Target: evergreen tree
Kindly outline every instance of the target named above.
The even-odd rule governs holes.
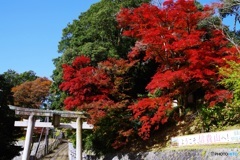
[[[8,106],[8,105],[13,103],[13,99],[11,91],[11,87],[12,87],[3,77],[3,75],[0,75],[0,126],[1,130],[0,135],[0,160],[8,160],[13,158],[19,154],[19,150],[20,151],[23,149],[19,146],[16,146],[15,144],[17,139],[20,135],[21,131],[20,133],[17,128],[14,127],[15,116],[14,111],[10,110]]]

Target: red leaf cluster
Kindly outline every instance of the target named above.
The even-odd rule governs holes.
[[[98,64],[98,67],[94,67],[90,65],[91,62],[89,58],[84,56],[80,56],[75,59],[71,65],[63,64],[63,78],[64,82],[60,85],[60,89],[67,92],[68,94],[67,98],[64,100],[65,108],[68,110],[78,110],[85,111],[89,113],[90,117],[89,121],[94,124],[100,119],[106,116],[106,112],[110,109],[115,108],[120,108],[124,107],[127,109],[125,105],[121,105],[128,102],[129,96],[125,93],[131,88],[128,88],[129,84],[128,77],[127,73],[130,69],[135,63],[135,61],[129,63],[129,61],[121,59],[117,60],[112,58]]]
[[[141,127],[139,130],[138,134],[145,140],[149,138],[151,129],[155,126],[155,129],[158,129],[159,125],[159,124],[163,124],[167,122],[168,116],[167,118],[166,112],[171,109],[172,101],[170,101],[168,97],[160,97],[156,98],[144,98],[140,100],[136,104],[129,106],[129,109],[133,111],[133,119],[138,119],[141,123]]]
[[[227,100],[232,99],[233,96],[231,92],[227,90],[219,90],[215,89],[214,92],[208,91],[205,95],[205,99],[209,101],[210,101],[210,102],[209,106],[211,107],[216,105],[217,103],[221,102],[225,102]]]
[[[111,96],[114,101],[121,102],[126,100],[130,98],[128,94],[127,94],[131,88],[131,74],[129,77],[129,72],[131,68],[135,65],[137,61],[133,61],[129,62],[128,60],[121,59],[109,58],[109,59],[103,62],[98,63],[98,67],[102,69],[107,73],[111,80],[113,87],[111,91]]]
[[[88,65],[90,65],[90,59],[86,57],[82,56],[77,58],[73,61],[72,65],[63,65],[63,77],[64,81],[60,86],[60,88],[64,91],[68,91],[66,92],[70,95],[64,101],[66,109],[70,110],[74,109],[83,110],[88,110],[92,108],[88,105],[89,103],[100,101],[98,100],[105,101],[109,101],[108,95],[109,95],[111,88],[112,90],[112,85],[110,81],[110,79],[104,71]]]

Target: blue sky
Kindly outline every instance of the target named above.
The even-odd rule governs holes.
[[[0,18],[1,22],[0,29],[0,74],[10,69],[14,70],[19,73],[26,71],[33,70],[38,76],[50,78],[55,67],[54,66],[52,60],[61,55],[57,53],[58,43],[61,39],[63,29],[75,19],[77,19],[81,12],[85,11],[93,4],[100,0],[69,0],[71,1],[63,0],[0,0]],[[217,0],[200,0],[201,4],[206,4]]]
[[[77,19],[81,12],[87,11],[91,4],[98,2],[98,0],[69,0],[71,1],[63,0],[0,0],[0,18],[1,22],[0,29],[0,74],[10,69],[14,70],[19,73],[26,71],[33,70],[38,76],[50,78],[55,67],[54,66],[52,60],[61,55],[57,53],[58,42],[60,41],[62,34],[62,30],[75,19]]]

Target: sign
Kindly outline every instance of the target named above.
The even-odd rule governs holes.
[[[240,143],[240,129],[236,130],[231,130],[216,132],[212,132],[197,134],[181,136],[171,138],[172,147],[173,146],[180,146],[199,145],[213,144],[228,143]]]

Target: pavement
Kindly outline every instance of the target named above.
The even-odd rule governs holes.
[[[61,143],[55,150],[54,150],[43,158],[41,159],[44,160],[69,160],[68,157],[68,143],[66,142]]]

